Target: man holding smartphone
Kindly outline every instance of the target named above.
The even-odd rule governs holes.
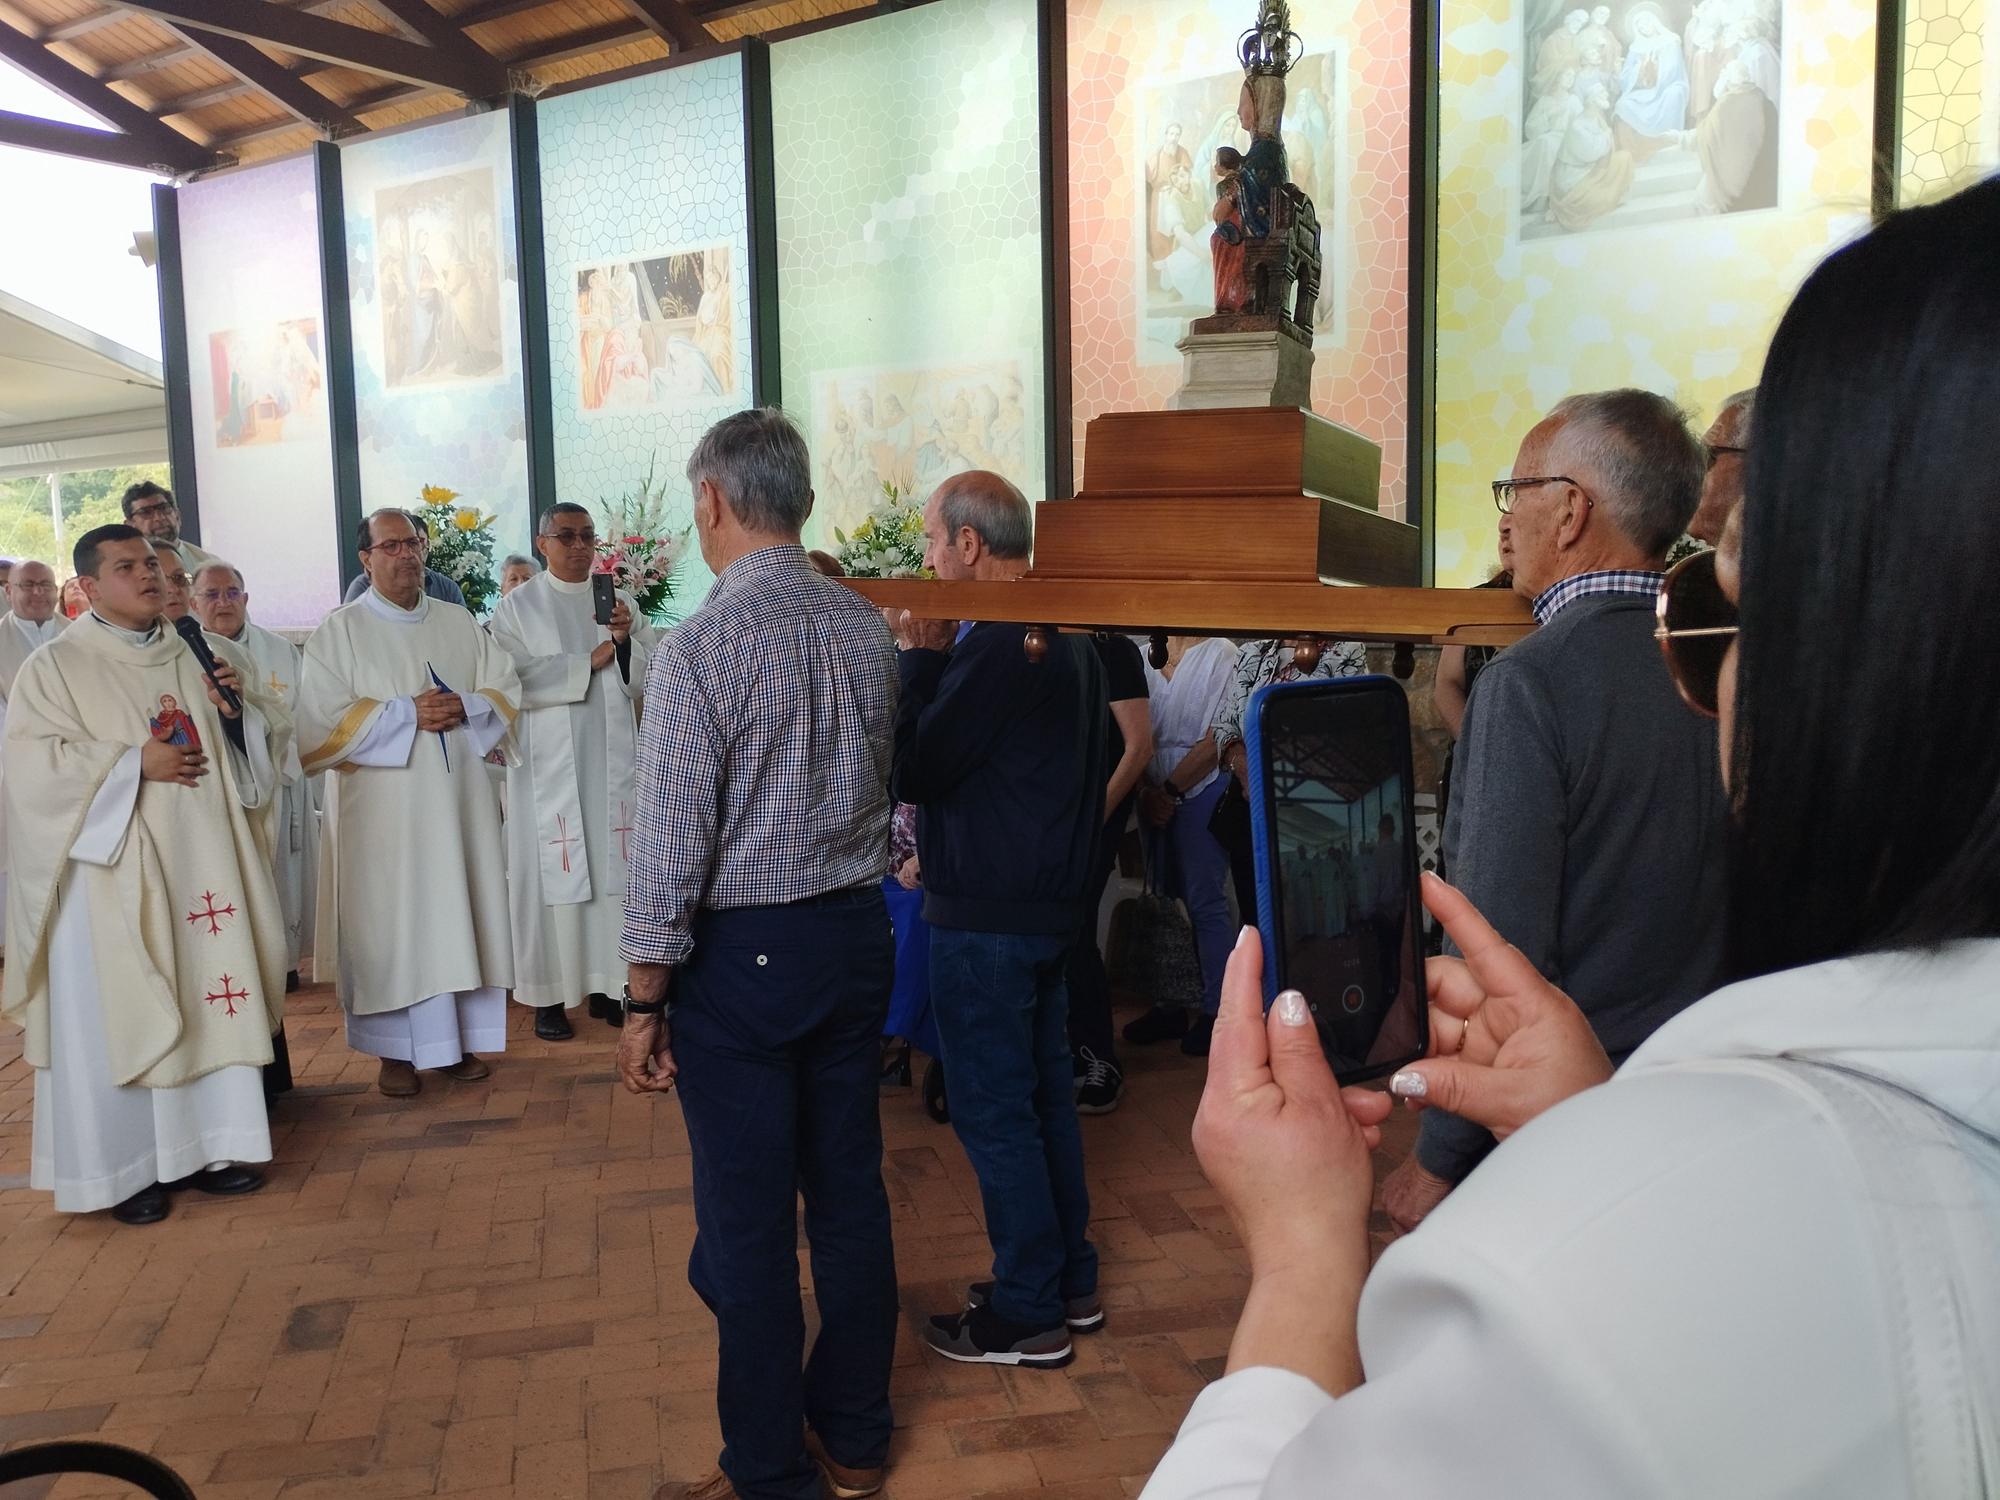
[[[590,513],[578,504],[560,503],[543,512],[536,544],[548,567],[501,599],[492,626],[495,639],[512,658],[522,681],[522,711],[515,730],[519,754],[508,768],[509,897],[515,956],[515,1000],[536,1009],[536,1036],[563,1041],[575,1034],[566,1012],[588,997],[593,1015],[619,1025],[616,993],[625,973],[619,945],[629,867],[628,841],[637,800],[634,791],[637,714],[655,636],[628,596],[611,589],[609,577],[593,576],[597,537]]]

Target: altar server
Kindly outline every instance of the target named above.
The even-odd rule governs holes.
[[[589,996],[592,1014],[618,1025],[618,993],[625,967],[619,951],[635,798],[636,707],[642,697],[655,633],[637,620],[636,602],[620,593],[607,626],[596,622],[591,574],[597,538],[590,513],[579,504],[559,503],[543,514],[536,545],[549,567],[503,597],[494,615],[492,635],[512,658],[521,681],[523,715],[515,727],[518,753],[508,773],[508,867],[517,1001],[537,1009],[536,1035],[552,1041],[575,1034],[565,1012]]]
[[[356,545],[372,586],[356,601],[332,612],[307,643],[297,703],[305,773],[339,770],[326,782],[314,958],[316,975],[333,978],[346,1016],[349,1046],[382,1059],[379,1086],[390,1097],[408,1097],[421,1087],[416,1069],[437,1069],[460,1082],[485,1078],[489,1067],[474,1054],[504,1048],[505,991],[514,981],[501,824],[496,791],[480,759],[507,738],[519,702],[519,681],[510,660],[466,610],[423,594],[423,545],[404,511],[384,509],[363,520]]]
[[[241,718],[223,706],[185,642],[161,622],[163,586],[155,551],[136,529],[116,524],[86,532],[73,554],[92,611],[29,659],[13,679],[2,760],[11,871],[6,920],[12,948],[0,992],[0,1009],[25,1028],[24,1055],[36,1072],[30,1178],[67,1212],[113,1208],[122,1221],[148,1224],[166,1216],[169,1188],[234,1193],[261,1187],[262,1175],[239,1163],[268,1160],[272,1152],[258,1068],[271,1060],[285,973],[282,919],[258,810],[275,798],[292,728],[285,712],[226,660],[218,674],[242,696]]]

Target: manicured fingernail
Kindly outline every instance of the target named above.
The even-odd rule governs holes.
[[[1310,1024],[1311,1016],[1305,997],[1298,991],[1289,989],[1282,992],[1276,997],[1275,1006],[1280,1022],[1286,1026],[1301,1027]]]
[[[1405,1070],[1395,1073],[1390,1082],[1389,1091],[1396,1097],[1408,1099],[1421,1099],[1427,1097],[1428,1089],[1427,1081],[1424,1075],[1413,1070]]]
[[[1239,929],[1239,935],[1235,945],[1236,949],[1240,949],[1248,939],[1253,930],[1251,926],[1245,925]]]

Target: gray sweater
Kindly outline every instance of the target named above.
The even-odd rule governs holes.
[[[1608,1053],[1622,1055],[1717,984],[1723,951],[1726,807],[1714,727],[1680,702],[1652,636],[1653,605],[1644,597],[1610,595],[1583,597],[1488,665],[1474,683],[1455,760],[1444,848],[1451,877],[1498,931],[1585,1010]]]

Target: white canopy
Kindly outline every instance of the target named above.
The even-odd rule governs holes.
[[[164,461],[168,452],[162,364],[7,293],[0,292],[0,479]]]

